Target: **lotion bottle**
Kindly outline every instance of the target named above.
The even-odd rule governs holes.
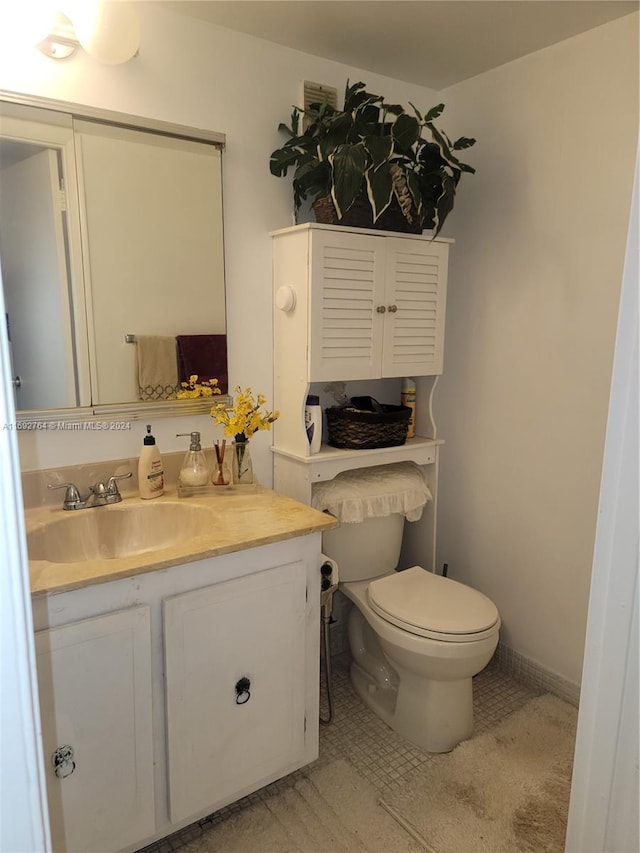
[[[311,454],[319,453],[321,447],[322,433],[322,412],[318,395],[307,395],[304,417],[304,423]]]
[[[140,455],[138,467],[138,484],[140,497],[144,499],[151,499],[161,496],[164,492],[164,473],[162,459],[154,437],[151,433],[151,425],[146,425],[147,434],[144,438],[143,445]]]

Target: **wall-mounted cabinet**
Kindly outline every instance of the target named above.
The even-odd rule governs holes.
[[[304,404],[311,383],[378,379],[408,376],[435,377],[442,372],[449,241],[359,229],[309,224],[276,231],[273,235],[274,305],[275,403],[282,415],[274,427],[274,449],[301,457],[310,456],[303,427]],[[430,416],[430,399],[436,379],[430,379],[427,390],[429,402],[422,408],[431,422],[416,431],[425,438],[435,438],[435,429]]]
[[[340,381],[437,374],[442,372],[448,250],[447,241],[429,240],[411,235],[399,236],[367,231],[316,225],[302,225],[274,233],[274,273],[277,302],[295,293],[295,306],[282,310],[277,333],[286,335],[288,348],[293,345],[305,363],[307,381]]]
[[[421,548],[429,553],[419,559],[425,565],[432,565],[435,558],[435,529],[438,445],[431,403],[438,376],[442,374],[449,244],[453,241],[419,236],[315,224],[305,224],[273,232],[274,344],[274,403],[281,416],[274,425],[274,480],[276,490],[310,504],[314,482],[331,479],[344,470],[411,460],[424,467],[434,499],[419,524]],[[328,383],[347,383],[347,395],[352,396],[348,383],[358,382],[358,394],[382,394],[381,402],[400,403],[399,377],[411,376],[417,379],[416,436],[400,446],[371,450],[340,450],[323,444],[320,452],[312,455],[304,428],[304,408],[308,392],[321,395]]]

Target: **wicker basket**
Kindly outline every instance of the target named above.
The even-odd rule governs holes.
[[[409,420],[413,411],[406,406],[384,405],[369,397],[351,399],[352,406],[326,408],[328,435],[328,444],[334,447],[344,449],[373,449],[401,445],[406,442]]]
[[[361,197],[357,198],[341,219],[339,219],[331,196],[317,198],[312,204],[317,223],[409,233],[421,234],[422,230],[422,225],[416,221],[409,223],[402,213],[395,197],[390,205],[374,224],[373,219],[373,212],[368,199]]]

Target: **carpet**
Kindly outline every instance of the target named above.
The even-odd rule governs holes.
[[[404,829],[421,839],[430,853],[563,853],[571,780],[577,710],[556,697],[546,694],[531,700],[489,731],[462,743],[450,753],[438,756],[418,775],[384,797],[380,802]]]
[[[379,796],[375,789],[359,776],[347,762],[341,760],[306,771],[294,784],[263,800],[257,801],[207,830],[203,835],[181,848],[181,853],[423,853],[424,849],[378,804]]]

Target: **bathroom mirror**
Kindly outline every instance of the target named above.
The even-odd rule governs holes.
[[[224,135],[60,102],[36,100],[0,91],[0,258],[17,409],[25,419],[62,419],[135,413],[172,414],[210,408],[210,400],[141,402],[138,386],[137,340],[142,336],[216,335],[226,345],[221,169]]]

